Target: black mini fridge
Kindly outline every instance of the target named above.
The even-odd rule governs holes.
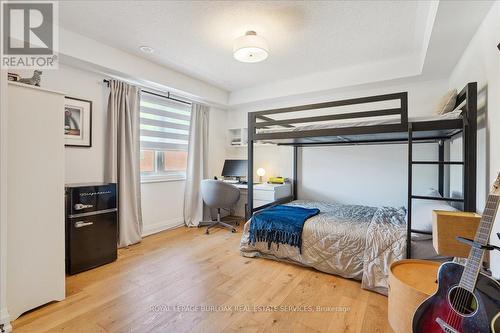
[[[66,270],[67,274],[74,274],[117,260],[117,250],[118,216],[116,183],[89,183],[87,184],[66,184]]]

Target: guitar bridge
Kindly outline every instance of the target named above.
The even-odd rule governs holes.
[[[437,319],[436,317],[436,321],[443,331],[443,332],[448,333],[460,333],[448,324],[445,321],[438,317]]]

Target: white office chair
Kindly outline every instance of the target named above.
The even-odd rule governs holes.
[[[216,226],[224,227],[230,229],[233,233],[237,230],[231,225],[221,221],[221,209],[225,209],[229,210],[236,205],[240,197],[240,192],[238,188],[233,185],[217,180],[206,179],[201,181],[201,192],[204,203],[210,208],[217,209],[217,219],[214,221],[202,221],[199,223],[199,227],[208,226],[206,230],[206,234],[209,234],[209,229]]]

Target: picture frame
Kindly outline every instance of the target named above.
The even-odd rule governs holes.
[[[92,101],[73,97],[65,96],[64,111],[64,125],[65,147],[85,147],[90,148],[92,145]]]

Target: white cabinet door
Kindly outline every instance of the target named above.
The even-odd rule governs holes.
[[[254,208],[256,208],[275,201],[279,199],[284,198],[291,195],[291,184],[287,183],[286,184],[278,185],[262,184],[254,186]],[[240,192],[241,196],[239,201],[235,210],[235,214],[238,216],[245,216],[245,205],[247,202],[247,188],[240,188]]]
[[[254,199],[260,200],[263,201],[271,202],[276,200],[276,192],[273,190],[258,190],[254,189]]]
[[[24,312],[54,300],[62,300],[65,296],[65,246],[64,221],[64,95],[33,87],[9,84],[8,90],[7,139],[7,225],[7,306],[12,321]]]

